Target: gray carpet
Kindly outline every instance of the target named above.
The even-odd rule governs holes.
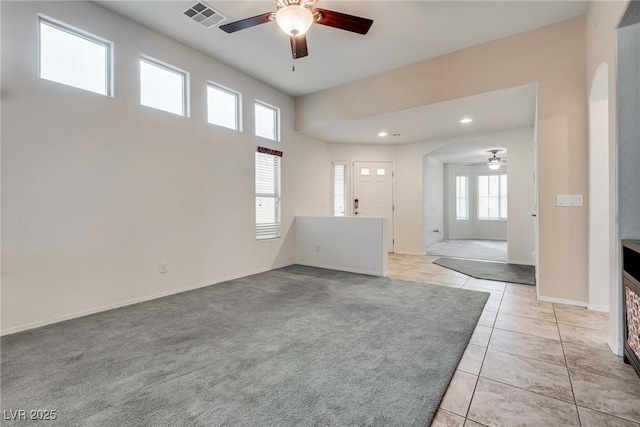
[[[481,261],[449,258],[437,258],[433,263],[475,278],[530,285],[535,285],[535,266],[485,261]]]
[[[486,293],[299,266],[293,266],[4,337],[1,342],[2,409],[56,409],[58,420],[39,424],[69,426],[425,426],[431,421],[488,298]],[[2,425],[26,425],[5,421]]]
[[[428,245],[425,249],[425,254],[436,256],[475,259],[507,262],[507,241],[474,239],[444,239]]]

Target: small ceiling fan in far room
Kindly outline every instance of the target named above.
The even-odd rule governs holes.
[[[324,9],[312,7],[318,0],[275,0],[277,12],[269,12],[223,25],[218,28],[228,33],[231,33],[275,20],[279,26],[290,38],[293,60],[308,56],[307,40],[305,34],[313,23],[328,26],[360,34],[367,34],[372,24],[373,20]]]
[[[506,158],[502,159],[495,154],[503,150],[493,150],[489,150],[486,152],[494,154],[488,160],[487,162],[481,163],[468,164],[465,166],[479,166],[486,165],[492,170],[498,170],[503,163],[508,163]]]

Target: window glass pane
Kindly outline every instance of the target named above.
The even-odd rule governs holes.
[[[486,175],[478,176],[478,219],[507,219],[507,174],[499,175]]]
[[[461,220],[469,220],[468,187],[468,176],[460,175],[456,177],[456,219]]]
[[[346,173],[346,165],[334,165],[334,216],[345,216],[346,212],[346,181],[345,177]]]
[[[385,174],[385,169],[383,168],[377,168],[376,171],[377,176],[384,176]]]
[[[104,95],[109,95],[110,53],[110,45],[74,31],[41,19],[40,24],[40,78],[53,81]]]
[[[278,140],[278,135],[277,122],[278,124],[277,110],[274,108],[256,101],[255,106],[255,134],[258,136],[273,140]]]
[[[225,127],[239,131],[239,122],[238,118],[239,104],[239,95],[231,91],[209,84],[207,88],[208,116],[208,122],[216,125]]]
[[[185,89],[186,75],[182,72],[172,69],[145,59],[140,59],[140,84],[141,104],[147,106],[172,113],[185,116]]]
[[[370,169],[368,168],[361,168],[360,170],[360,174],[363,176],[369,176],[370,174]]]

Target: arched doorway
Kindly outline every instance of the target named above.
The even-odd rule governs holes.
[[[593,78],[589,96],[589,195],[588,202],[589,224],[588,264],[589,274],[589,309],[601,311],[610,311],[610,301],[615,302],[614,297],[609,294],[615,290],[616,279],[615,215],[614,182],[615,171],[613,149],[610,144],[609,133],[609,116],[608,65],[604,61],[598,67]]]

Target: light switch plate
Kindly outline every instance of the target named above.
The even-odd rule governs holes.
[[[572,207],[583,206],[583,195],[557,195],[557,206]]]

